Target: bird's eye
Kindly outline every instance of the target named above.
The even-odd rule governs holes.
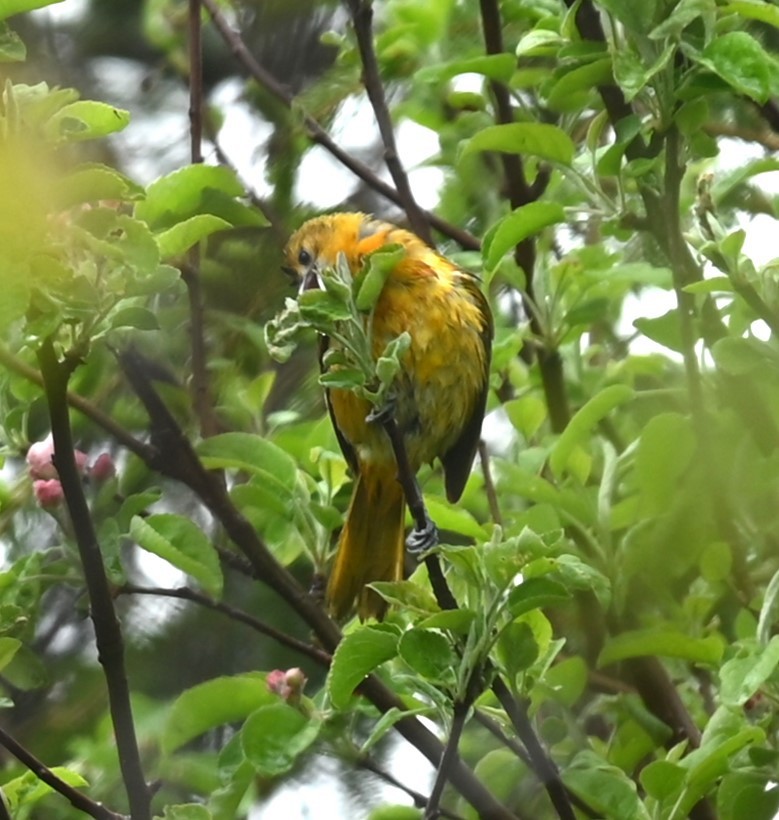
[[[299,264],[303,266],[307,267],[311,264],[312,260],[311,254],[307,250],[303,249],[299,253],[298,260]]]

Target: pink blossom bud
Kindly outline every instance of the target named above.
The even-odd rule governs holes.
[[[34,479],[39,479],[48,480],[57,478],[57,472],[52,460],[54,451],[52,435],[50,433],[44,440],[31,444],[28,450],[26,458],[30,475]]]
[[[101,482],[112,478],[116,473],[116,467],[110,454],[106,452],[102,452],[97,458],[89,470],[90,477],[95,481]]]
[[[307,681],[307,678],[301,669],[296,667],[288,670],[274,670],[268,673],[266,681],[270,691],[276,693],[287,702],[293,705],[299,702],[304,687]]]
[[[33,482],[33,488],[34,494],[39,505],[43,508],[47,508],[54,507],[61,503],[64,497],[62,486],[58,479],[54,479],[42,480],[40,479]]]

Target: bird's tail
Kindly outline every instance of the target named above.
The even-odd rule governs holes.
[[[357,598],[357,610],[361,620],[370,617],[382,618],[386,609],[386,603],[376,592],[364,588],[366,584],[376,581],[394,581],[402,579],[404,554],[404,498],[402,489],[396,478],[395,469],[386,470],[376,465],[363,464],[358,476],[339,542],[335,561],[327,586],[327,604],[332,615],[337,619],[346,616]]]

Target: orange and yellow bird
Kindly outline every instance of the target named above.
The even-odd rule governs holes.
[[[353,275],[359,277],[366,255],[386,245],[399,243],[406,254],[392,269],[375,306],[372,327],[373,354],[377,358],[391,340],[408,330],[411,341],[393,385],[393,415],[402,434],[412,470],[439,457],[443,465],[447,498],[456,502],[463,491],[478,445],[487,394],[493,324],[489,306],[476,278],[436,252],[411,232],[361,213],[336,213],[309,220],[291,236],[285,250],[288,265],[298,272],[303,288],[317,287],[319,271],[335,267],[339,254],[343,254]],[[383,426],[367,419],[373,407],[349,390],[329,389],[325,398],[340,446],[356,479],[326,593],[329,611],[338,619],[348,614],[356,600],[359,617],[383,616],[385,602],[365,585],[377,581],[393,581],[403,578],[405,504],[392,447]]]

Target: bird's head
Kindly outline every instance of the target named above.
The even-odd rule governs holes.
[[[392,225],[362,213],[335,213],[314,218],[306,222],[290,237],[284,251],[285,261],[284,270],[294,276],[300,284],[300,291],[321,287],[320,272],[335,266],[340,253],[344,255],[353,273],[357,273],[361,266],[364,255],[378,249],[387,243],[388,234],[397,229]]]

